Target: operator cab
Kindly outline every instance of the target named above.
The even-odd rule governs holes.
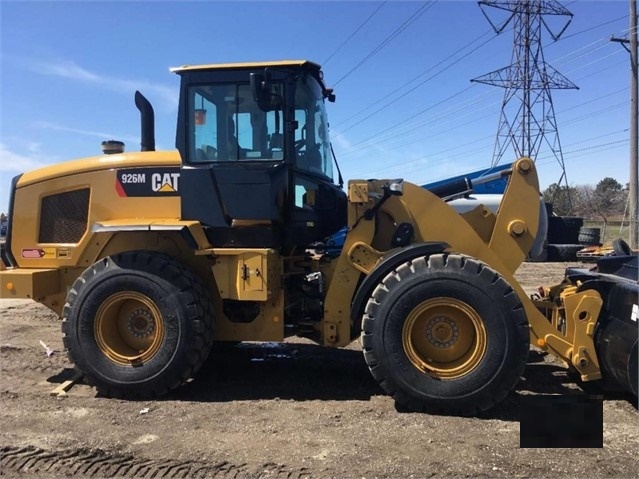
[[[180,186],[182,218],[201,222],[212,245],[222,247],[277,247],[293,245],[306,245],[323,239],[346,225],[346,195],[333,179],[333,165],[324,100],[334,100],[333,92],[325,87],[319,65],[306,61],[283,61],[278,62],[189,66],[174,69],[181,77],[181,84],[176,146],[182,157]]]

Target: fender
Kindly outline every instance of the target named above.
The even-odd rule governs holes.
[[[379,284],[384,277],[388,274],[398,265],[415,258],[444,252],[450,246],[444,242],[428,242],[426,243],[415,243],[393,251],[382,259],[376,266],[371,273],[365,276],[358,288],[353,300],[351,308],[351,337],[353,339],[361,333],[360,326],[361,319],[366,302],[372,293],[373,289]]]
[[[91,233],[109,233],[139,231],[178,231],[189,246],[195,250],[205,249],[211,246],[208,241],[200,223],[196,221],[188,221],[164,219],[137,219],[133,220],[124,220],[102,221],[94,223],[91,229]]]

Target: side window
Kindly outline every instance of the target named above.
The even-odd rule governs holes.
[[[193,101],[193,111],[194,137],[191,161],[197,163],[207,162],[216,160],[217,156],[218,133],[217,130],[217,108],[214,104],[196,92]]]

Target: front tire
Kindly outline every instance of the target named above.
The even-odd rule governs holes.
[[[385,391],[394,397],[398,405],[414,411],[462,415],[472,415],[490,408],[503,399],[516,385],[525,367],[529,352],[529,328],[523,307],[516,293],[497,272],[480,261],[463,256],[439,254],[415,259],[399,265],[375,288],[366,306],[362,326],[362,342],[366,361],[374,377]]]
[[[74,283],[68,294],[63,311],[62,331],[69,358],[84,376],[86,382],[95,386],[100,394],[110,397],[137,399],[156,397],[176,388],[197,371],[209,354],[213,337],[213,319],[211,302],[203,284],[192,272],[170,257],[163,254],[148,252],[128,252],[102,259],[87,269]]]

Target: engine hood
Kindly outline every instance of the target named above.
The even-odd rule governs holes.
[[[130,167],[143,167],[152,166],[165,167],[181,165],[181,159],[178,150],[165,151],[134,152],[91,157],[63,162],[24,173],[17,184],[18,188],[53,179],[88,172]]]

